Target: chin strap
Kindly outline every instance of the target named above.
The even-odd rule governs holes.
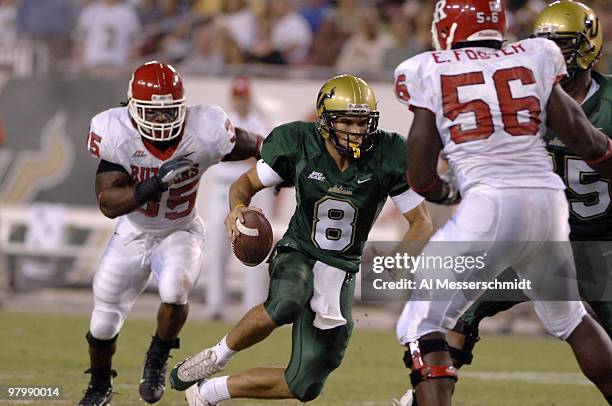
[[[421,382],[431,379],[440,379],[445,378],[457,381],[458,377],[457,369],[453,366],[438,365],[434,366],[425,364],[423,356],[431,352],[449,351],[448,345],[444,339],[432,339],[428,340],[420,340],[409,343],[409,350],[405,352],[404,358],[404,362],[407,367],[412,369],[410,376],[413,389]]]

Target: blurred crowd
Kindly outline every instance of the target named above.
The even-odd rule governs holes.
[[[3,50],[30,44],[42,45],[51,52],[51,67],[69,65],[81,69],[104,68],[110,69],[129,68],[144,60],[156,59],[175,64],[186,74],[222,75],[230,66],[246,64],[287,65],[294,67],[324,66],[356,74],[366,74],[393,68],[402,60],[431,48],[430,27],[434,0],[124,0],[0,0],[0,61]],[[531,33],[533,19],[550,0],[507,0],[510,40],[528,37]],[[598,13],[604,28],[604,50],[598,69],[606,74],[612,65],[612,0],[583,0]]]

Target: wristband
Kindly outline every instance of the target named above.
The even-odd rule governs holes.
[[[247,206],[241,203],[240,203],[236,205],[232,208],[235,209],[241,207],[247,207]]]

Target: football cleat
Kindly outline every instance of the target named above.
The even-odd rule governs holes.
[[[172,388],[176,390],[183,391],[187,389],[201,380],[209,377],[219,372],[222,368],[217,363],[217,358],[216,354],[212,348],[208,348],[190,357],[179,363],[172,369],[169,380]]]
[[[78,404],[78,406],[102,406],[109,405],[113,395],[112,388],[112,379],[117,376],[116,370],[111,370],[109,376],[97,376],[89,369],[84,373],[92,373],[92,376],[87,388],[84,393],[84,396]]]
[[[142,373],[142,377],[139,386],[139,394],[142,400],[148,403],[154,403],[160,400],[163,395],[165,388],[167,362],[169,355],[170,348],[178,348],[178,339],[174,340],[169,348],[160,348],[156,343],[156,339],[154,338],[149,349],[146,354]]]
[[[201,396],[199,391],[201,386],[207,381],[203,380],[195,385],[190,386],[185,393],[185,397],[189,406],[215,406],[218,404],[214,404],[207,401]]]

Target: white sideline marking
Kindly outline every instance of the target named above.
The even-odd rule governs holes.
[[[578,373],[535,372],[520,371],[516,372],[495,372],[473,371],[460,371],[460,377],[492,381],[518,381],[528,383],[563,384],[569,385],[588,386],[593,385],[584,376]]]

